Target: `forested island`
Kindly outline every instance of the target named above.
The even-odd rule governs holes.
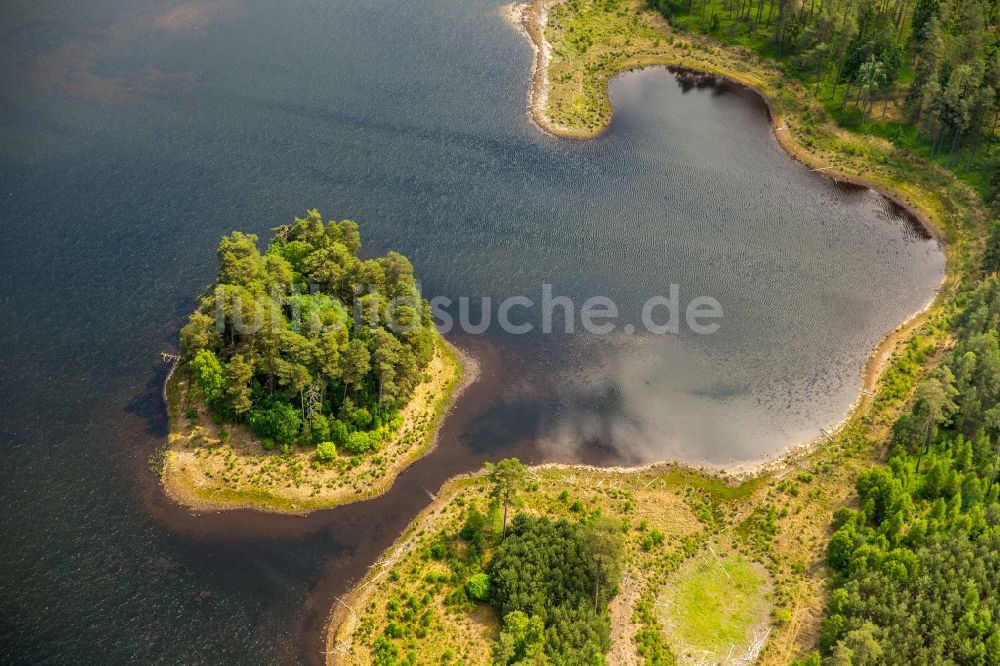
[[[167,391],[171,423],[170,444],[158,464],[169,493],[182,502],[198,508],[244,506],[283,511],[302,511],[359,499],[385,491],[397,472],[430,447],[438,421],[461,376],[461,363],[435,329],[427,302],[420,296],[411,263],[396,251],[371,260],[360,258],[361,240],[357,224],[348,220],[324,223],[319,211],[314,210],[279,228],[263,253],[255,235],[234,231],[219,242],[217,281],[200,300],[180,334],[180,363],[169,379]]]
[[[1000,4],[986,0],[926,0],[877,3],[701,0],[537,0],[515,11],[537,48],[531,109],[540,126],[560,136],[589,137],[603,130],[611,116],[606,81],[622,70],[660,64],[715,74],[752,86],[767,98],[779,142],[798,160],[835,178],[874,186],[908,209],[947,244],[949,274],[935,303],[888,337],[871,362],[864,393],[841,430],[747,479],[664,464],[632,470],[561,466],[526,467],[511,459],[450,481],[352,592],[336,604],[327,641],[328,662],[389,665],[406,663],[585,664],[755,663],[805,666],[1000,662],[1000,258],[1000,152],[997,140],[1000,82]]]

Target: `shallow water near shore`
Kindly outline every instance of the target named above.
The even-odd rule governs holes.
[[[490,3],[271,3],[225,0],[173,4],[96,0],[83,7],[17,0],[5,7],[0,74],[0,274],[3,278],[0,385],[4,474],[0,553],[0,661],[7,663],[299,663],[320,661],[323,627],[332,599],[368,567],[449,476],[477,468],[483,460],[516,454],[528,460],[623,465],[670,459],[721,464],[773,456],[840,420],[856,395],[862,367],[877,341],[927,302],[943,275],[944,255],[886,200],[869,190],[840,186],[794,162],[776,145],[762,101],[736,86],[685,87],[663,68],[628,73],[611,82],[616,119],[604,135],[581,143],[539,133],[525,113],[532,50]],[[482,379],[465,393],[444,426],[438,448],[404,474],[383,498],[302,518],[240,513],[194,517],[167,502],[146,465],[166,433],[158,352],[170,348],[198,293],[212,280],[218,236],[235,228],[266,235],[307,207],[360,221],[367,252],[397,249],[412,258],[426,295],[540,299],[543,282],[578,303],[597,294],[614,299],[625,321],[636,322],[643,302],[678,284],[683,303],[698,295],[717,298],[725,313],[714,335],[451,335],[482,361]]]

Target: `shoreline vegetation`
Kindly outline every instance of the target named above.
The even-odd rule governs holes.
[[[612,117],[606,82],[620,73],[650,66],[667,66],[694,76],[720,77],[755,90],[769,107],[775,138],[795,160],[825,176],[877,190],[912,215],[945,248],[947,273],[932,301],[880,341],[864,369],[858,399],[837,429],[806,446],[792,447],[781,459],[742,470],[706,470],[668,462],[632,469],[547,464],[527,469],[516,510],[533,517],[574,521],[583,527],[602,520],[620,521],[624,544],[623,575],[608,608],[610,646],[604,657],[613,664],[729,663],[818,664],[821,624],[832,575],[827,548],[836,519],[856,496],[855,481],[886,459],[897,419],[913,406],[913,392],[939,363],[954,341],[951,323],[961,310],[958,297],[975,288],[990,215],[976,191],[947,170],[880,139],[841,128],[803,86],[748,49],[722,45],[708,38],[674,32],[661,15],[638,0],[610,3],[591,0],[535,0],[502,8],[506,18],[526,33],[535,51],[528,113],[541,130],[556,136],[587,139],[605,130]],[[483,568],[488,578],[506,531],[498,516],[502,503],[489,470],[452,478],[352,590],[333,601],[326,646],[328,664],[484,663],[520,636],[520,645],[545,643],[531,627],[498,615],[495,591],[480,595]],[[491,537],[479,544],[481,516]]]
[[[534,52],[528,105],[529,117],[542,131],[561,138],[590,139],[606,131],[613,118],[607,86],[611,78],[640,69],[658,66],[695,80],[721,79],[755,92],[768,109],[775,139],[792,158],[821,175],[839,182],[871,188],[907,212],[927,234],[941,242],[947,250],[966,250],[955,245],[967,241],[960,226],[949,221],[952,214],[966,207],[980,218],[979,241],[984,237],[986,214],[976,192],[945,169],[896,148],[883,139],[839,128],[818,104],[812,103],[807,90],[750,50],[721,45],[710,38],[674,31],[660,13],[638,0],[622,0],[627,9],[613,14],[601,11],[593,0],[578,0],[576,14],[566,9],[566,0],[532,0],[503,6],[501,15],[528,39]],[[599,33],[597,24],[611,16],[625,27],[614,25],[599,36],[609,42],[581,53],[570,47],[579,22]],[[935,180],[945,188],[940,192],[926,193],[924,185]],[[561,22],[554,24],[550,17],[556,11]],[[930,175],[918,178],[920,171],[930,171]],[[558,40],[562,48],[552,46]]]
[[[582,523],[608,519],[620,524],[626,547],[620,593],[611,601],[609,663],[717,663],[729,657],[759,656],[762,664],[787,664],[813,642],[825,581],[822,568],[829,522],[835,510],[849,498],[853,478],[864,465],[857,441],[839,442],[788,461],[785,469],[734,483],[731,478],[668,462],[634,470],[551,464],[529,467],[516,505],[518,511],[537,517]],[[491,497],[489,475],[480,472],[449,479],[433,500],[347,595],[334,599],[326,640],[327,664],[448,663],[487,663],[502,626],[499,617],[487,603],[462,597],[472,570],[467,564],[452,564],[439,553],[466,553],[471,546],[462,531],[474,509],[488,515],[495,543],[499,543],[500,507]],[[756,572],[757,585],[730,588],[731,567]],[[700,589],[695,580],[706,575],[719,589],[708,599],[684,598]],[[703,611],[690,613],[691,604],[705,604]],[[404,612],[408,603],[417,605],[412,614]]]
[[[773,459],[722,467],[712,471],[734,472],[737,478],[757,475],[782,464],[782,459],[820,446],[849,422],[853,414],[871,406],[873,394],[897,344],[932,318],[935,312],[955,294],[982,252],[990,215],[975,190],[942,167],[927,162],[876,137],[858,134],[838,127],[809,93],[765,60],[748,50],[721,45],[712,39],[674,31],[660,13],[641,0],[623,0],[624,11],[605,12],[595,0],[576,0],[576,10],[567,10],[567,0],[531,0],[504,5],[501,15],[528,39],[534,52],[528,106],[529,118],[542,131],[561,138],[591,139],[606,131],[613,118],[607,85],[611,78],[640,69],[663,66],[679,77],[708,82],[723,80],[753,91],[767,107],[775,141],[794,159],[823,178],[874,190],[904,211],[924,233],[938,241],[947,256],[946,273],[929,302],[888,333],[873,348],[860,376],[858,395],[841,420],[810,441],[793,444]],[[572,47],[579,36],[581,24],[603,41],[590,41],[583,53]],[[549,16],[561,11],[556,24]],[[601,29],[604,21],[618,22]]]
[[[230,434],[228,443],[221,442],[218,427],[203,403],[188,404],[186,393],[191,381],[190,373],[181,369],[173,373],[166,386],[170,430],[168,443],[162,458],[160,476],[166,494],[177,503],[197,512],[243,509],[298,515],[377,497],[390,489],[399,474],[434,448],[441,423],[460,395],[479,376],[475,358],[441,339],[434,357],[426,370],[427,379],[418,385],[410,402],[402,411],[403,420],[398,432],[376,455],[338,466],[316,465],[314,452],[295,449],[286,452],[265,451],[258,436],[244,426],[229,426]],[[192,405],[198,412],[194,422],[185,415]]]
[[[636,653],[631,628],[655,625],[654,605],[666,581],[695,553],[707,549],[738,562],[749,561],[747,545],[718,537],[716,523],[730,507],[739,505],[758,488],[754,480],[734,487],[722,480],[670,462],[640,469],[613,469],[551,464],[525,468],[522,486],[512,504],[519,513],[542,519],[577,521],[581,524],[600,519],[621,527],[624,544],[624,574],[611,608],[610,639],[614,663],[634,663]],[[491,498],[491,475],[479,472],[453,478],[446,483],[432,504],[422,511],[401,536],[370,569],[365,579],[345,596],[336,600],[327,635],[328,664],[388,663],[364,649],[372,646],[392,619],[395,606],[415,598],[421,600],[420,629],[401,631],[414,663],[487,663],[501,624],[486,603],[466,596],[463,587],[475,570],[451,562],[466,555],[480,537],[470,537],[468,523],[482,513],[483,530],[490,534],[482,554],[492,555],[500,543],[503,507]],[[763,589],[768,574],[762,573],[756,601],[760,607],[769,606],[770,590]],[[636,623],[632,617],[635,605],[641,602],[646,608],[646,618]],[[753,629],[760,630],[761,617],[743,627],[749,645]],[[404,649],[394,654],[405,663]]]
[[[203,296],[181,332],[181,356],[169,372],[164,389],[170,424],[168,444],[149,461],[170,499],[197,511],[247,508],[270,512],[299,514],[378,496],[387,491],[400,472],[434,447],[440,422],[459,392],[477,377],[477,363],[447,343],[433,325],[428,302],[420,296],[409,260],[395,252],[370,260],[359,257],[361,238],[356,224],[350,220],[325,222],[314,209],[290,225],[279,226],[263,254],[256,236],[235,231],[221,239],[218,251],[219,269],[216,284]]]

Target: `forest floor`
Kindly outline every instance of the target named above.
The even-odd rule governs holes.
[[[188,390],[191,379],[183,365],[169,379],[166,392],[170,422],[170,432],[160,474],[166,492],[175,501],[197,511],[249,508],[272,512],[299,514],[375,497],[388,490],[399,473],[433,448],[439,422],[462,388],[474,381],[477,371],[475,362],[440,339],[436,353],[403,413],[403,423],[396,437],[376,451],[358,456],[340,455],[331,463],[321,463],[316,459],[314,447],[292,447],[288,452],[264,450],[258,437],[245,426],[226,424],[230,434],[228,444],[221,441],[220,430],[202,401],[194,398],[195,393]]]
[[[574,521],[599,513],[625,524],[625,578],[611,606],[612,650],[608,657],[612,664],[644,664],[635,636],[644,629],[660,633],[682,663],[743,663],[763,648],[762,664],[785,664],[814,645],[825,585],[825,547],[833,512],[850,498],[856,472],[871,461],[870,449],[847,435],[822,449],[801,455],[762,476],[739,480],[667,463],[631,470],[547,465],[530,468],[528,488],[520,494],[518,511]],[[375,664],[373,645],[378,636],[390,636],[402,659],[412,653],[413,663],[488,663],[492,641],[498,636],[500,621],[489,604],[457,605],[448,601],[465,583],[447,562],[435,557],[435,543],[461,553],[468,545],[458,535],[470,506],[489,511],[489,485],[482,473],[451,479],[353,590],[335,602],[327,639],[328,664]],[[647,543],[655,532],[662,534],[662,543]]]
[[[505,15],[530,38],[536,52],[528,112],[542,130],[562,137],[591,138],[605,130],[612,117],[606,82],[623,71],[652,66],[668,66],[727,79],[758,91],[769,107],[777,141],[796,159],[827,177],[875,188],[915,216],[943,244],[948,257],[947,277],[933,304],[884,339],[870,360],[859,400],[838,431],[749,478],[711,474],[666,463],[632,470],[548,465],[531,469],[531,488],[523,494],[520,510],[553,517],[580,518],[595,511],[627,522],[625,579],[611,607],[613,645],[607,659],[616,664],[644,664],[637,635],[649,629],[663,638],[681,663],[786,664],[815,648],[829,580],[824,555],[834,512],[852,500],[856,473],[883,460],[890,428],[922,376],[936,365],[949,342],[948,327],[954,295],[970,284],[983,246],[988,214],[975,190],[944,169],[878,138],[840,128],[810,91],[746,48],[723,46],[707,38],[675,34],[663,18],[640,0],[534,0],[505,7]],[[445,602],[462,585],[432,553],[431,545],[443,543],[464,547],[457,534],[469,506],[487,507],[487,483],[481,473],[451,480],[347,596],[336,600],[327,637],[328,664],[372,664],[372,644],[381,635],[389,638],[403,657],[412,656],[416,663],[486,663],[500,621],[486,603],[470,609]],[[648,549],[643,546],[654,529],[664,533],[663,544]],[[421,610],[399,614],[408,604]]]
[[[364,581],[337,603],[328,636],[329,663],[341,664],[373,664],[372,645],[374,638],[385,633],[394,604],[405,605],[410,598],[426,600],[400,642],[403,652],[414,650],[417,663],[488,663],[491,642],[499,633],[499,620],[487,603],[457,609],[446,601],[466,581],[453,579],[448,563],[435,560],[429,549],[438,542],[452,543],[459,551],[465,547],[457,535],[471,506],[489,511],[488,486],[482,473],[449,480],[435,501],[414,520],[393,547],[373,566]],[[530,488],[521,494],[517,511],[552,517],[580,518],[600,508],[605,516],[628,520],[631,525],[625,540],[631,590],[645,589],[646,577],[670,570],[684,557],[679,552],[709,538],[710,531],[700,522],[685,492],[701,498],[703,491],[685,483],[690,479],[703,480],[696,473],[671,466],[632,472],[541,466],[529,470]],[[628,601],[618,610],[624,622],[630,619],[639,594],[620,594],[615,602]],[[642,549],[642,540],[656,529],[666,535],[668,541],[649,551]],[[630,647],[631,633],[618,643]],[[714,480],[706,482],[708,488],[725,485]],[[746,493],[752,482],[738,490],[725,492]],[[430,620],[421,619],[428,608]]]

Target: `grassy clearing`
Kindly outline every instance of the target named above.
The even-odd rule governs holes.
[[[417,518],[400,539],[372,569],[368,577],[336,608],[328,639],[331,664],[375,664],[372,647],[380,636],[391,636],[403,663],[489,663],[490,643],[499,633],[499,621],[487,603],[454,602],[454,595],[465,583],[468,572],[455,571],[435,555],[440,544],[460,550],[468,547],[457,534],[471,506],[487,512],[490,506],[485,479],[479,475],[449,481],[436,501]],[[625,538],[625,558],[631,578],[643,587],[652,579],[661,580],[701,547],[711,533],[692,508],[691,498],[701,493],[685,482],[697,476],[672,470],[636,473],[542,467],[531,469],[531,487],[522,494],[518,510],[549,517],[576,520],[597,512],[622,522]],[[397,611],[414,599],[420,600],[420,612],[402,617]],[[488,514],[499,532],[500,513],[495,509]],[[431,620],[422,620],[427,611]]]
[[[928,311],[890,335],[869,364],[863,387],[876,395],[862,398],[845,427],[818,451],[793,461],[784,473],[732,491],[731,512],[712,525],[719,537],[764,560],[774,581],[775,625],[761,663],[785,664],[815,644],[815,634],[824,598],[825,572],[822,555],[832,512],[850,496],[856,472],[880,460],[889,425],[895,420],[922,374],[934,365],[949,341],[946,333],[953,310],[949,299],[973,284],[989,216],[975,190],[946,169],[879,136],[865,135],[840,125],[809,85],[789,76],[782,67],[760,57],[758,44],[724,46],[707,36],[675,33],[658,12],[648,9],[642,0],[566,0],[554,3],[537,0],[526,9],[525,24],[539,48],[533,110],[539,124],[556,134],[574,137],[594,136],[605,128],[612,117],[606,81],[619,72],[647,66],[672,65],[723,76],[756,89],[768,100],[777,139],[795,158],[836,178],[875,187],[915,214],[947,243],[948,274],[937,301]],[[655,596],[646,590],[638,603],[641,626],[655,630]],[[704,502],[698,509],[703,520],[717,510],[718,503]]]
[[[179,367],[166,388],[171,427],[167,449],[157,465],[166,490],[175,500],[194,509],[211,510],[234,508],[252,508],[276,512],[301,513],[369,498],[385,492],[399,473],[431,448],[440,421],[462,379],[462,363],[453,349],[440,339],[437,352],[408,406],[403,411],[404,421],[397,436],[379,451],[355,457],[342,455],[327,464],[316,460],[314,447],[292,449],[287,452],[265,451],[256,435],[243,426],[227,425],[228,441],[224,442],[222,429],[190,388],[191,379],[184,367]]]
[[[761,663],[784,664],[813,645],[815,623],[812,614],[822,599],[825,581],[824,552],[832,512],[848,498],[856,470],[870,463],[872,450],[868,442],[845,435],[824,449],[792,461],[787,467],[741,482],[670,465],[630,471],[554,466],[533,467],[531,487],[522,493],[520,510],[553,518],[578,519],[598,511],[625,524],[626,564],[622,591],[612,604],[613,662],[652,663],[656,654],[684,657],[694,645],[703,653],[723,644],[747,647],[747,632],[772,630]],[[452,601],[470,573],[453,569],[434,555],[438,548],[467,548],[458,533],[470,507],[488,510],[487,485],[482,475],[453,479],[347,597],[337,601],[328,636],[329,664],[376,664],[373,645],[390,640],[402,663],[488,663],[491,642],[499,632],[499,621],[487,604],[468,605]],[[695,599],[696,591],[705,588],[706,572],[697,563],[724,558],[726,572],[738,582],[705,593],[717,597],[726,595],[726,603],[686,613],[689,620],[664,622],[661,602],[666,598]],[[850,433],[870,425],[856,420]],[[767,580],[765,599],[759,581]]]
[[[828,578],[824,554],[833,512],[850,498],[857,473],[881,459],[888,429],[908,400],[917,381],[941,358],[952,310],[948,299],[970,284],[983,241],[987,214],[974,190],[946,170],[875,136],[863,136],[838,125],[810,91],[747,48],[722,46],[706,38],[674,35],[661,16],[637,0],[537,0],[525,10],[524,23],[540,49],[532,109],[541,126],[559,135],[590,137],[605,129],[612,114],[606,91],[607,79],[623,70],[654,65],[674,65],[721,75],[758,89],[770,103],[778,140],[797,159],[838,178],[875,186],[917,214],[947,242],[948,277],[935,306],[888,337],[866,372],[865,388],[875,395],[863,397],[842,429],[816,450],[792,456],[781,466],[739,483],[668,465],[631,471],[548,466],[534,469],[535,483],[524,499],[524,510],[554,518],[598,511],[628,522],[626,571],[621,594],[612,603],[612,659],[617,663],[668,663],[693,645],[704,652],[719,649],[769,624],[771,632],[758,663],[784,664],[814,648]],[[372,664],[374,642],[386,636],[408,663],[485,663],[500,624],[488,606],[456,607],[446,601],[465,581],[440,566],[431,553],[432,544],[447,542],[462,548],[457,532],[469,505],[486,506],[484,479],[474,476],[451,481],[347,598],[338,601],[327,636],[330,663]],[[708,584],[704,565],[719,555],[728,574],[738,579],[737,585]],[[658,601],[673,599],[681,616],[663,618]],[[399,615],[404,603],[421,607],[409,614]],[[768,587],[764,602],[759,583],[766,573]]]
[[[662,608],[663,623],[680,659],[712,663],[724,662],[728,656],[742,656],[755,639],[754,632],[762,636],[767,625],[770,608],[766,573],[761,568],[741,557],[719,557],[712,551],[711,558],[702,557],[689,562],[676,574],[676,580],[659,599],[657,605]]]

